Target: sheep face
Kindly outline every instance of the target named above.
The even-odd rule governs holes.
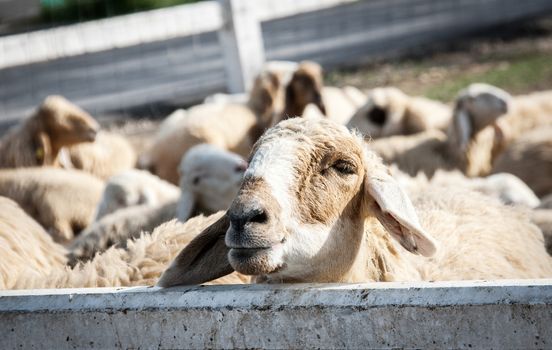
[[[248,164],[238,155],[218,148],[208,144],[201,144],[190,149],[182,159],[179,170],[182,175],[180,179],[180,186],[182,193],[178,207],[178,217],[182,220],[187,219],[192,213],[195,206],[203,211],[211,213],[221,210],[226,210],[236,195],[242,181],[243,176]]]
[[[48,96],[39,108],[39,116],[43,121],[53,142],[57,142],[58,146],[66,146],[82,142],[89,142],[94,141],[99,130],[99,124],[87,113],[61,96]]]
[[[316,105],[325,116],[326,110],[322,100],[322,95],[323,79],[322,68],[317,63],[306,61],[300,63],[299,67],[294,73],[286,89],[285,104],[286,106],[282,118],[284,119],[302,116],[304,110],[308,104],[312,103]]]
[[[398,134],[402,134],[404,119],[406,113],[407,97],[403,92],[395,88],[390,87],[386,88],[377,88],[372,90],[365,105],[360,108],[353,116],[349,122],[348,127],[356,129],[369,137],[378,138]]]
[[[327,120],[290,120],[272,129],[261,139],[255,148],[241,188],[227,214],[231,224],[225,236],[225,243],[229,249],[228,258],[233,268],[239,272],[252,275],[264,275],[270,280],[335,280],[337,276],[344,276],[353,265],[364,238],[364,223],[367,218],[377,218],[408,250],[431,254],[434,249],[433,242],[424,235],[409,200],[376,157],[365,149],[360,138],[352,135],[343,127]],[[405,224],[409,227],[402,233],[400,226]],[[416,231],[405,236],[405,231]]]
[[[254,147],[242,185],[227,214],[197,237],[178,256],[159,282],[161,286],[204,282],[235,270],[243,274],[256,275],[258,280],[272,282],[289,282],[293,281],[314,282],[346,281],[354,267],[364,264],[359,257],[365,243],[366,223],[377,221],[404,247],[415,254],[432,255],[437,247],[432,239],[421,227],[411,202],[378,158],[364,147],[361,138],[350,134],[346,128],[326,119],[293,118],[282,122],[265,133]]]
[[[283,100],[280,77],[276,73],[268,72],[263,72],[256,77],[250,96],[250,104],[255,111],[258,118],[258,122],[262,129],[269,128],[275,110],[281,111],[283,108]]]

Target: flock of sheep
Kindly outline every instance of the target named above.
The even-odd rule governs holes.
[[[324,86],[321,66],[308,62],[269,62],[256,78],[248,95],[214,95],[198,106],[174,112],[162,122],[146,151],[137,152],[123,135],[101,130],[98,123],[87,113],[61,96],[49,96],[27,120],[9,130],[0,141],[0,289],[89,287],[213,283],[346,282],[532,278],[552,278],[552,91],[515,96],[490,85],[473,84],[462,90],[451,104],[410,96],[393,87],[376,88],[366,94],[353,87],[338,88]]]

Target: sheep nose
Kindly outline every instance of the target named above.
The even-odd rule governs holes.
[[[234,230],[238,232],[243,230],[246,225],[252,223],[264,224],[268,222],[268,217],[266,209],[257,201],[248,201],[246,202],[237,200],[239,201],[234,202],[228,211],[228,216],[230,220],[231,225]]]

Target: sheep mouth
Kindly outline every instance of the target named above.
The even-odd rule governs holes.
[[[280,268],[281,264],[275,261],[275,255],[279,255],[275,252],[281,248],[281,244],[278,243],[273,246],[267,247],[243,248],[231,248],[228,253],[228,258],[230,263],[235,270],[243,274],[250,275],[255,275],[268,274]]]

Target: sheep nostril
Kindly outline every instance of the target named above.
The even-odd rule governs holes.
[[[255,215],[249,219],[249,222],[260,223],[266,223],[268,218],[265,212],[263,211]]]

